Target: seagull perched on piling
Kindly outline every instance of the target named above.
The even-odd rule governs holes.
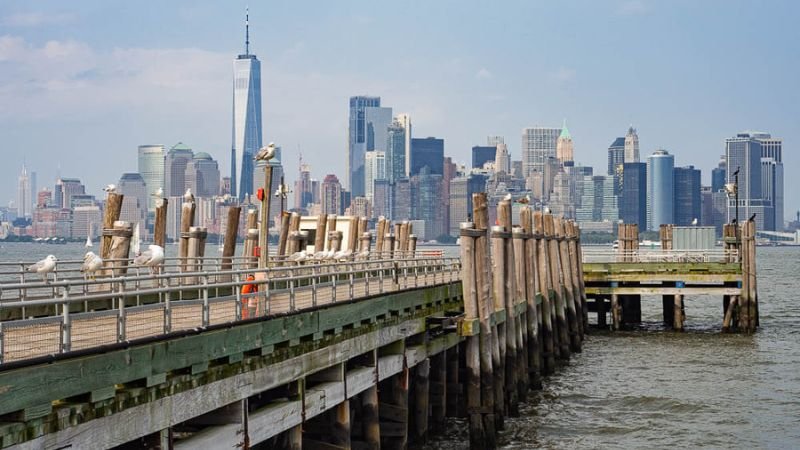
[[[56,267],[57,259],[54,255],[48,255],[47,257],[29,266],[27,269],[28,272],[38,273],[41,274],[44,282],[47,282],[47,274],[54,271]]]
[[[195,202],[195,198],[191,191],[191,188],[187,188],[187,189],[183,197],[184,201],[185,202],[189,203],[193,203]]]
[[[84,274],[84,278],[87,279],[88,278],[95,279],[95,272],[101,269],[103,265],[103,259],[92,251],[88,251],[84,257],[84,262],[81,267],[80,272]]]
[[[104,191],[108,193],[115,193],[117,188],[115,184],[108,184],[107,186],[103,188],[103,192]]]
[[[512,196],[510,192],[503,197],[503,200],[507,201],[511,201],[512,200]]]
[[[531,199],[529,194],[524,197],[522,197],[517,200],[517,203],[524,204],[529,204]]]
[[[276,147],[274,142],[270,142],[267,146],[261,148],[255,155],[254,160],[259,161],[268,161],[274,158],[276,151]]]
[[[164,260],[164,249],[160,246],[151,243],[146,251],[143,252],[134,258],[134,265],[139,266],[145,266],[149,267],[151,274],[155,273],[156,266],[160,265]]]
[[[692,221],[691,225],[694,226],[696,226],[698,223],[698,219],[696,218],[695,217]]]
[[[163,198],[164,192],[162,187],[159,187],[157,191],[150,195],[157,198]]]

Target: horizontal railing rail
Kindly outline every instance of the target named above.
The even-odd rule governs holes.
[[[338,302],[355,300],[387,292],[460,281],[460,262],[458,258],[408,258],[404,259],[368,259],[359,261],[321,262],[311,261],[291,263],[287,261],[266,269],[240,268],[225,270],[122,275],[93,280],[80,278],[4,283],[0,286],[0,364],[167,334],[179,330],[195,329],[247,319],[290,313]],[[50,289],[52,296],[32,298],[23,294],[35,289]]]
[[[583,247],[582,252],[584,263],[654,263],[658,262],[675,263],[706,262],[729,263],[740,261],[738,253],[735,249],[728,250],[720,249],[696,250],[680,250],[642,249],[630,251],[624,251],[616,249],[601,249],[589,247]]]

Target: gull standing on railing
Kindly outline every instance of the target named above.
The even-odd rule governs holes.
[[[54,255],[48,255],[47,257],[29,266],[27,269],[28,272],[38,273],[41,274],[44,282],[47,282],[47,274],[54,271],[56,267],[57,259]]]
[[[103,259],[92,251],[88,251],[84,257],[84,262],[81,267],[80,272],[84,274],[84,279],[95,279],[95,272],[101,269],[103,265]]]
[[[145,266],[149,267],[150,273],[155,275],[155,268],[163,262],[165,257],[164,254],[164,249],[160,246],[151,243],[146,251],[143,252],[134,258],[134,265],[139,266]]]

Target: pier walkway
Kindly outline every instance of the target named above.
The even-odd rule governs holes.
[[[498,208],[499,226],[489,227],[485,196],[474,197],[476,223],[462,224],[460,258],[395,250],[387,233],[389,256],[385,252],[325,260],[274,258],[266,268],[255,268],[255,258],[210,258],[201,256],[167,259],[155,274],[132,266],[129,259],[115,259],[94,279],[83,279],[78,261],[61,261],[47,280],[24,271],[25,264],[0,264],[0,448],[41,449],[74,448],[403,448],[424,442],[431,431],[440,430],[448,416],[468,419],[471,448],[494,448],[505,417],[517,415],[529,389],[538,389],[572,353],[581,351],[591,311],[597,312],[597,325],[618,329],[636,322],[642,296],[661,295],[678,331],[684,319],[683,296],[702,292],[718,294],[725,299],[727,326],[747,330],[750,318],[758,318],[747,293],[755,287],[748,229],[722,251],[691,252],[630,249],[627,244],[615,252],[582,249],[577,224],[523,207],[519,225],[511,225],[511,204],[504,200]],[[257,293],[241,294],[247,284],[257,285]]]

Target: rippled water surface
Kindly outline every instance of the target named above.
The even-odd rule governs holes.
[[[506,428],[498,437],[503,448],[544,448],[563,449],[586,448],[800,448],[800,317],[796,296],[800,288],[800,248],[758,248],[759,292],[761,329],[753,336],[719,334],[722,317],[722,298],[704,297],[686,298],[687,332],[678,334],[664,329],[660,324],[661,300],[655,297],[642,299],[644,327],[637,331],[610,333],[593,331],[584,344],[584,350],[545,382],[545,389],[530,395],[519,418],[506,418]],[[464,422],[452,426],[427,447],[431,449],[467,448],[468,430]]]

